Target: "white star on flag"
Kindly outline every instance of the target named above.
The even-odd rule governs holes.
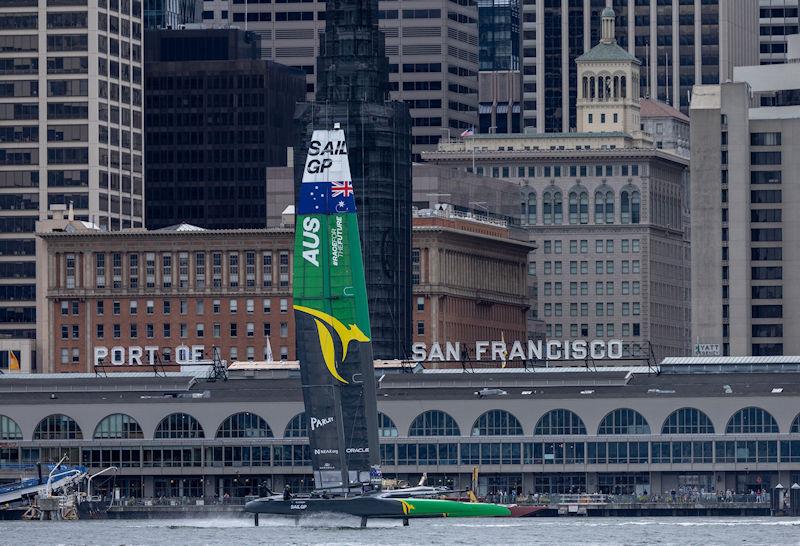
[[[339,201],[338,204],[338,206],[342,207],[346,206],[345,205],[344,201]]]

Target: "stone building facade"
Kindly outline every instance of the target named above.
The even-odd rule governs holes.
[[[159,359],[165,365],[211,359],[216,346],[223,360],[266,360],[271,349],[274,359],[293,359],[295,350],[291,284],[291,269],[294,234],[292,229],[243,230],[206,230],[185,224],[153,231],[133,230],[112,233],[102,232],[82,222],[54,219],[38,223],[37,298],[40,319],[37,323],[37,370],[47,373],[92,371],[97,363],[130,371],[140,364],[146,366]]]
[[[509,228],[506,222],[453,211],[450,205],[438,210],[421,210],[416,212],[413,221],[412,275],[413,297],[413,342],[423,342],[429,347],[432,343],[459,342],[470,346],[480,340],[525,340],[529,338],[528,312],[532,304],[527,271],[527,255],[535,247],[516,231]]]
[[[687,354],[689,347],[689,247],[685,200],[686,158],[654,147],[651,138],[641,131],[638,91],[630,85],[637,80],[638,62],[613,41],[613,13],[605,14],[604,36],[599,45],[578,60],[578,80],[587,84],[579,89],[578,114],[584,132],[510,135],[479,135],[439,146],[438,151],[423,153],[425,160],[486,176],[515,180],[520,186],[520,221],[538,247],[530,256],[529,270],[538,278],[538,315],[547,325],[547,337],[623,339],[632,353],[652,350],[656,358]],[[625,95],[613,78],[627,84]]]

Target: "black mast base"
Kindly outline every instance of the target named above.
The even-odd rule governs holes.
[[[362,528],[366,528],[368,519],[367,516],[362,516],[361,518],[361,522],[360,527]]]

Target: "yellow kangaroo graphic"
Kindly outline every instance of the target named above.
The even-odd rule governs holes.
[[[329,325],[336,333],[341,341],[343,352],[341,359],[342,363],[346,358],[350,341],[365,342],[371,341],[360,329],[357,325],[353,324],[346,326],[339,320],[331,315],[315,309],[295,304],[294,309],[310,315],[314,317],[320,340],[321,349],[326,366],[333,377],[345,384],[349,383],[338,372],[336,368],[335,351],[335,345],[329,330],[325,325]]]

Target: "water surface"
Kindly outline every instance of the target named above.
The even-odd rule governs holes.
[[[220,544],[242,546],[257,544],[382,544],[389,545],[412,544],[465,544],[473,545],[496,544],[727,544],[800,544],[800,519],[786,518],[500,518],[440,519],[412,520],[408,528],[395,521],[370,521],[368,529],[360,529],[358,518],[332,516],[319,520],[305,519],[297,526],[293,520],[262,518],[260,527],[255,528],[250,519],[234,518],[218,519],[124,520],[48,522],[0,521],[0,543],[17,546],[50,544],[145,545],[173,546],[187,544]]]

